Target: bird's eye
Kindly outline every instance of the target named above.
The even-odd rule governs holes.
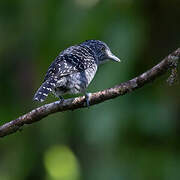
[[[103,46],[101,48],[102,51],[105,51],[106,48]]]

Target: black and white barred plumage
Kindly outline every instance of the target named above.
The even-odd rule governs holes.
[[[34,100],[43,102],[50,92],[54,93],[58,97],[62,98],[62,95],[67,93],[71,94],[84,93],[86,89],[94,77],[96,73],[99,64],[109,59],[117,61],[120,61],[116,56],[112,54],[108,46],[104,42],[97,40],[88,40],[78,45],[72,46],[61,52],[57,57],[52,63],[49,68],[45,76],[43,83],[34,96]]]

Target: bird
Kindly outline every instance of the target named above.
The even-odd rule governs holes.
[[[120,59],[112,53],[110,49],[105,42],[98,40],[87,40],[79,44],[71,46],[60,53],[51,64],[49,67],[42,84],[35,94],[33,100],[36,101],[43,102],[50,93],[52,93],[61,100],[64,101],[63,95],[68,94],[77,94],[81,93],[85,94],[85,102],[88,107],[89,105],[90,93],[86,93],[86,89],[93,79],[98,69],[99,65],[109,60],[112,60],[120,63]]]

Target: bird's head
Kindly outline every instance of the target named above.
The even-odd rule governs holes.
[[[88,40],[84,42],[84,43],[92,49],[97,56],[98,58],[99,64],[100,64],[108,60],[112,60],[118,62],[120,62],[120,59],[113,54],[110,49],[107,45],[107,44],[101,41],[97,40]]]

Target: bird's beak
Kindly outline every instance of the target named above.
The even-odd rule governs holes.
[[[121,62],[121,60],[117,57],[109,50],[106,51],[107,57],[107,58],[117,62]]]

